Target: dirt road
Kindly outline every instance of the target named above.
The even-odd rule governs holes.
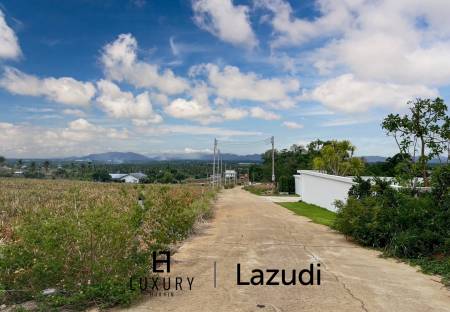
[[[438,282],[438,278],[418,273],[417,269],[391,259],[380,258],[378,252],[360,247],[346,241],[343,236],[334,232],[325,226],[312,223],[306,218],[295,215],[282,207],[239,189],[223,191],[216,205],[215,217],[210,223],[203,225],[198,233],[185,242],[173,257],[170,276],[190,276],[195,278],[191,290],[175,291],[173,296],[147,297],[128,311],[327,311],[450,311],[450,292]],[[241,263],[242,279],[248,281],[253,269],[272,269],[301,270],[318,261],[321,265],[321,285],[307,286],[298,285],[282,286],[237,286],[236,265]],[[214,289],[214,262],[217,263],[217,283]],[[279,275],[275,280],[282,280]]]

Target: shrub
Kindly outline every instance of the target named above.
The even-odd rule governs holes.
[[[248,185],[244,187],[244,190],[248,191],[256,195],[272,195],[274,191],[273,190],[273,184],[264,183],[260,184]]]
[[[381,248],[388,253],[399,257],[418,258],[430,256],[443,251],[449,239],[449,219],[448,212],[443,205],[437,205],[433,196],[429,194],[424,194],[420,196],[411,196],[409,192],[399,192],[387,187],[385,182],[377,180],[368,193],[366,187],[360,188],[354,188],[346,204],[341,202],[336,204],[339,210],[333,227],[364,245]]]
[[[281,192],[295,193],[295,180],[293,176],[282,176],[279,178],[278,187],[278,191]]]

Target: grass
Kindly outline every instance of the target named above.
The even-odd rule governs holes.
[[[423,259],[410,259],[408,262],[413,265],[418,265],[423,273],[437,275],[441,275],[441,282],[450,289],[450,257],[444,257],[440,259],[421,258]]]
[[[137,185],[57,180],[0,179],[0,305],[35,300],[44,306],[43,310],[52,310],[62,307],[81,310],[93,304],[104,308],[118,304],[127,305],[139,296],[138,286],[134,292],[128,287],[129,277],[149,276],[151,267],[151,255],[153,251],[164,250],[189,235],[195,222],[210,215],[210,204],[215,192],[201,186],[183,185]],[[51,288],[58,290],[53,296],[43,296],[42,291]]]
[[[322,224],[327,226],[331,226],[336,218],[336,214],[333,212],[321,207],[303,202],[288,202],[284,203],[277,203],[280,205],[292,211],[298,215],[304,216],[310,219],[315,223]]]
[[[248,191],[253,194],[261,196],[268,195],[274,195],[273,188],[272,184],[269,184],[264,183],[260,184],[248,185],[244,187],[244,190]]]

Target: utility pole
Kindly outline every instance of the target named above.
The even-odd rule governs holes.
[[[275,183],[275,179],[274,162],[274,155],[275,157],[274,150],[274,136],[271,137],[272,151],[272,182]]]
[[[219,185],[219,188],[221,183],[220,178],[220,164],[221,158],[220,149],[218,149],[218,154],[217,169],[218,187]]]
[[[221,156],[220,165],[220,176],[221,186],[223,183],[224,174],[223,167],[223,156]]]
[[[215,171],[216,152],[217,144],[217,140],[215,137],[214,142],[214,146],[213,151],[214,149],[213,162],[213,166],[212,183],[213,187],[215,187],[215,180],[216,176]]]

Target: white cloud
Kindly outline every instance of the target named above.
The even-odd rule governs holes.
[[[257,6],[265,8],[271,11],[273,15],[270,22],[277,36],[272,43],[272,47],[295,45],[303,43],[320,36],[327,36],[341,32],[344,28],[348,27],[351,22],[351,12],[349,6],[352,5],[356,7],[363,1],[355,0],[321,0],[317,1],[317,6],[323,15],[313,20],[295,18],[291,5],[287,1],[281,0],[256,0]]]
[[[274,107],[282,107],[280,108],[292,107],[294,103],[291,96],[299,92],[300,84],[298,80],[293,78],[263,78],[252,72],[248,73],[242,73],[238,67],[230,66],[225,66],[222,71],[216,64],[207,63],[191,67],[190,72],[190,76],[197,76],[203,73],[206,73],[208,81],[216,95],[223,99],[232,100],[246,100],[264,102]]]
[[[284,121],[283,123],[283,127],[284,126],[290,129],[300,129],[304,127],[303,125],[296,122],[288,121]]]
[[[110,116],[116,118],[130,118],[138,120],[144,120],[151,123],[157,123],[162,121],[162,117],[153,111],[148,92],[145,92],[135,96],[130,92],[121,91],[119,87],[112,82],[105,80],[100,80],[97,84],[99,92],[99,96],[97,97],[97,101],[103,110]]]
[[[104,137],[114,139],[128,139],[128,130],[118,130],[114,128],[106,128],[94,125],[85,119],[81,118],[76,120],[69,122],[68,127],[63,129],[58,135],[62,138],[71,141],[80,142],[91,141],[96,138]]]
[[[259,107],[254,107],[250,109],[250,113],[251,117],[259,119],[268,120],[276,120],[280,119],[280,116],[272,112],[268,111],[265,110]]]
[[[390,83],[385,83],[362,81],[357,79],[351,74],[346,74],[326,81],[311,91],[306,94],[305,99],[314,100],[319,102],[331,109],[350,113],[355,112],[364,112],[375,107],[387,107],[390,109],[400,110],[406,106],[407,101],[419,97],[434,97],[438,95],[438,91],[421,85],[402,85]]]
[[[248,111],[244,109],[238,108],[228,107],[226,107],[220,110],[220,111],[224,119],[229,120],[239,120],[248,116]]]
[[[11,157],[43,157],[70,156],[104,151],[114,144],[119,144],[119,140],[124,142],[130,137],[127,129],[107,128],[95,125],[84,119],[78,119],[70,122],[65,128],[50,128],[26,124],[17,124],[0,122],[0,139],[1,153],[6,156]]]
[[[358,116],[358,118],[348,118],[338,119],[327,121],[322,123],[321,126],[328,127],[333,127],[346,126],[358,124],[366,124],[372,122],[380,122],[381,120],[380,118],[370,117],[364,117]]]
[[[150,136],[157,136],[165,134],[175,134],[198,135],[211,135],[227,137],[238,136],[259,136],[263,134],[258,131],[248,131],[229,129],[217,127],[200,126],[186,125],[161,125],[163,126],[147,127],[143,127],[136,129],[142,134],[146,134]]]
[[[21,54],[21,50],[16,35],[12,29],[7,25],[4,14],[0,8],[0,59],[17,59]]]
[[[200,104],[194,100],[187,100],[180,98],[178,98],[173,101],[167,106],[164,108],[165,112],[173,117],[177,118],[186,119],[196,119],[209,116],[211,115],[212,111],[206,107]]]
[[[95,94],[96,90],[93,84],[89,82],[81,82],[69,77],[55,78],[52,77],[41,79],[35,76],[26,74],[12,67],[6,67],[3,75],[0,80],[0,86],[14,94],[33,96],[43,96],[52,101],[69,105],[80,105],[84,106],[88,105]]]
[[[249,48],[254,48],[258,43],[255,35],[251,27],[249,17],[249,8],[244,5],[233,5],[232,0],[193,0],[192,5],[194,12],[194,20],[197,26],[209,32],[224,41],[236,45],[245,46]]]
[[[257,0],[258,5],[273,12],[270,22],[275,32],[276,36],[272,44],[276,46],[291,45],[300,45],[311,41],[324,42],[319,49],[311,52],[311,61],[321,74],[332,74],[334,70],[345,70],[355,75],[358,79],[399,84],[419,84],[435,86],[448,85],[450,80],[450,21],[444,16],[450,9],[450,1],[440,0],[421,1],[397,0],[364,1],[360,0],[315,0],[318,15],[315,19],[297,18],[288,2],[283,0]]]
[[[84,111],[76,109],[64,109],[63,112],[63,114],[67,115],[71,115],[79,117],[85,117],[86,115],[86,113]]]
[[[204,153],[212,153],[212,150],[207,148],[205,149],[196,149],[187,147],[185,148],[184,148],[183,152],[187,154],[191,154]]]
[[[103,48],[103,52],[101,56],[101,61],[103,65],[105,74],[108,79],[118,81],[125,81],[139,88],[156,88],[166,94],[176,94],[181,93],[189,89],[189,85],[187,81],[177,76],[169,68],[160,73],[160,68],[156,65],[138,60],[137,53],[138,48],[137,41],[131,34],[122,34],[113,42],[108,44]]]

